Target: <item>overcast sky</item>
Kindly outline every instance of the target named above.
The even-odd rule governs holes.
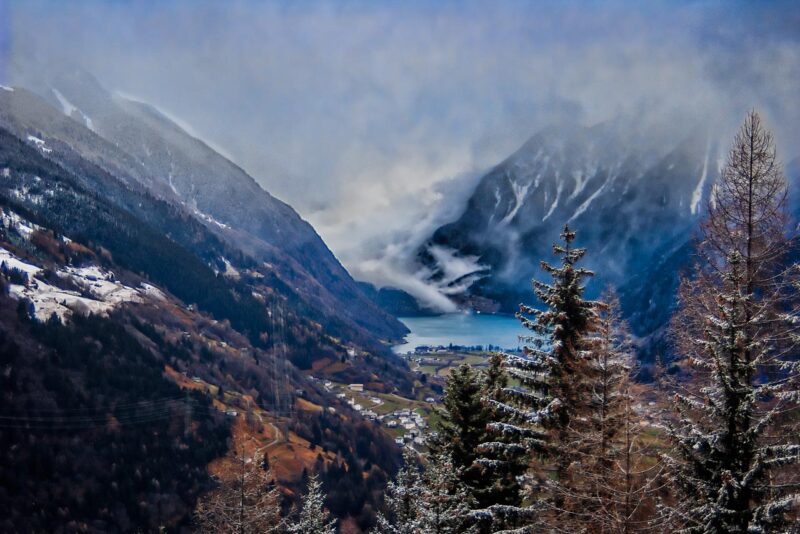
[[[800,137],[800,10],[791,2],[557,2],[311,2],[192,1],[86,2],[0,0],[0,78],[8,59],[35,56],[44,61],[73,62],[85,67],[109,88],[154,104],[247,169],[266,189],[291,204],[314,225],[336,254],[358,276],[391,283],[385,264],[437,222],[457,215],[462,200],[481,172],[506,157],[539,128],[567,117],[590,124],[627,112],[674,118],[689,117],[711,122],[724,136],[750,106],[758,106],[776,132],[784,156],[797,156]]]

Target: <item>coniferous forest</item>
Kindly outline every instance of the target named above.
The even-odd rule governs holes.
[[[632,386],[638,368],[629,330],[619,311],[619,299],[611,288],[596,301],[585,298],[585,283],[594,273],[579,265],[589,251],[574,246],[579,234],[567,225],[552,250],[558,262],[541,264],[551,280],[533,282],[534,293],[542,307],[522,305],[517,317],[534,334],[521,355],[496,354],[486,372],[477,373],[464,364],[449,376],[444,397],[444,413],[434,440],[426,474],[444,470],[435,481],[421,478],[408,463],[387,495],[396,522],[380,528],[387,532],[636,532],[659,531],[704,532],[778,532],[796,529],[800,448],[797,435],[800,368],[796,350],[798,264],[791,259],[794,238],[787,225],[787,187],[771,135],[755,111],[749,113],[735,138],[720,179],[711,196],[692,265],[681,280],[669,336],[681,365],[680,372],[659,377],[658,389],[671,397],[657,416],[663,431],[657,439],[642,433],[643,411]],[[437,498],[436,527],[429,526],[429,513],[422,505],[409,512],[402,507],[408,493],[424,503],[440,484],[447,484],[453,501]],[[467,526],[454,519],[470,518]]]

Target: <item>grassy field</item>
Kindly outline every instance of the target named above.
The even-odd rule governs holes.
[[[465,362],[475,368],[485,368],[491,353],[483,351],[484,352],[452,352],[430,353],[415,355],[411,356],[409,363],[412,369],[423,373],[432,377],[447,377],[453,369]],[[418,364],[417,359],[423,360]]]

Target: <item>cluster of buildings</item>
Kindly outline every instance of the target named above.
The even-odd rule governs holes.
[[[384,400],[365,391],[363,384],[355,383],[344,386],[338,386],[325,379],[322,384],[325,389],[329,391],[340,387],[336,397],[344,401],[354,410],[360,413],[363,417],[383,425],[390,429],[400,429],[404,431],[403,435],[394,439],[399,445],[412,444],[419,446],[424,445],[425,441],[424,434],[428,424],[420,414],[410,409],[400,409],[380,416],[374,411],[375,407],[384,404]],[[425,402],[434,403],[436,399],[432,397],[428,397]],[[320,380],[313,377],[308,377],[312,380]]]
[[[415,445],[424,445],[425,440],[424,435],[427,424],[420,414],[410,409],[401,409],[381,416],[377,419],[391,429],[401,428],[405,431],[402,436],[395,438],[396,442],[401,445],[412,443]]]
[[[380,419],[377,413],[357,402],[352,396],[351,398],[346,401],[352,408],[366,418],[375,421]],[[381,399],[374,397],[370,397],[369,400],[373,403],[374,407],[383,403]],[[340,398],[346,398],[345,394],[341,393],[336,396]]]
[[[379,420],[378,414],[371,409],[363,405],[352,395],[348,400],[348,396],[346,392],[341,392],[336,395],[338,399],[345,399],[347,404],[366,418],[375,421]],[[354,393],[364,393],[363,384],[349,384],[346,389]],[[372,405],[371,407],[379,406],[385,402],[381,399],[374,396],[370,396],[366,398]],[[326,382],[324,385],[329,391],[333,388],[332,383]]]

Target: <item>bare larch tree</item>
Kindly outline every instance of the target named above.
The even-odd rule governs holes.
[[[623,534],[653,531],[663,527],[654,519],[655,498],[660,480],[661,463],[652,461],[657,455],[642,443],[640,428],[641,415],[637,413],[634,406],[637,402],[631,379],[635,369],[635,348],[627,323],[622,319],[619,300],[615,291],[610,287],[600,298],[596,331],[591,343],[591,375],[587,379],[591,385],[591,394],[585,408],[584,425],[576,426],[574,443],[580,458],[575,464],[575,477],[580,483],[573,485],[565,499],[573,501],[572,527],[574,531]]]
[[[679,291],[679,308],[671,324],[677,349],[690,363],[692,380],[680,388],[675,396],[678,412],[670,430],[676,453],[666,456],[681,497],[667,509],[677,528],[687,532],[772,532],[785,526],[789,509],[798,501],[798,485],[788,465],[800,461],[800,447],[797,434],[788,432],[787,421],[798,415],[797,392],[798,365],[793,353],[796,311],[793,307],[792,281],[796,267],[786,267],[784,258],[788,248],[786,206],[787,188],[771,134],[764,129],[758,113],[749,113],[736,136],[721,177],[712,189],[693,275],[683,278]]]
[[[220,482],[219,487],[200,500],[195,515],[196,523],[200,532],[242,534],[275,534],[284,530],[284,523],[281,517],[281,494],[271,479],[270,472],[261,457],[248,458],[243,450],[241,453],[232,455],[228,459],[233,468],[231,475]]]

